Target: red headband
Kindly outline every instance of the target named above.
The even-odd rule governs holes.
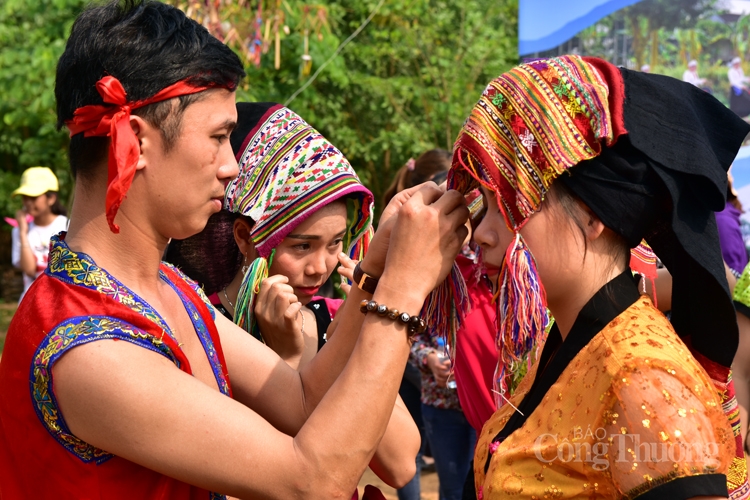
[[[165,88],[150,98],[128,103],[124,88],[117,78],[110,76],[105,76],[96,83],[97,90],[103,99],[105,105],[89,105],[76,109],[73,119],[65,122],[71,137],[83,131],[85,137],[105,136],[111,138],[108,160],[108,182],[105,203],[107,221],[112,232],[119,233],[119,226],[114,223],[114,219],[133,181],[139,155],[139,142],[129,123],[131,111],[155,103],[176,97],[193,94],[206,90],[211,87],[198,87],[190,85],[183,80]]]

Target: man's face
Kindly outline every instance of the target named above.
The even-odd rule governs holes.
[[[142,153],[146,167],[141,170],[143,185],[150,213],[149,218],[156,231],[163,237],[182,239],[202,231],[211,215],[221,210],[225,188],[228,182],[239,173],[230,143],[229,136],[236,123],[237,117],[234,92],[222,89],[206,91],[202,99],[189,105],[183,113],[179,135],[170,151],[165,153],[162,147],[152,147]]]

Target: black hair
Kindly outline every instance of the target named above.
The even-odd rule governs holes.
[[[67,216],[67,211],[60,201],[59,193],[56,191],[46,191],[45,196],[49,197],[53,195],[56,197],[54,202],[50,208],[51,212],[55,215],[60,215]]]
[[[438,179],[441,183],[445,177],[438,178],[443,172],[447,173],[451,166],[452,155],[449,151],[437,148],[427,151],[414,161],[413,169],[409,171],[408,164],[403,166],[396,174],[391,184],[384,194],[384,205],[385,207],[398,192],[428,181]]]
[[[586,237],[586,225],[585,220],[586,214],[582,206],[583,202],[569,187],[562,182],[553,182],[549,190],[550,197],[556,199],[560,204],[562,209],[567,217],[570,224],[574,225],[581,235],[584,243],[584,259],[588,249],[588,241]],[[608,249],[611,255],[616,255],[615,260],[611,263],[614,267],[618,262],[628,264],[630,255],[630,249],[625,239],[614,231],[610,230]]]
[[[233,228],[235,220],[239,217],[244,217],[252,226],[252,219],[226,210],[222,210],[210,217],[203,231],[197,234],[182,240],[173,239],[168,246],[165,257],[166,261],[175,265],[183,271],[186,275],[200,284],[208,295],[221,291],[225,287],[233,280],[243,263],[243,255],[235,241]]]
[[[129,101],[142,100],[179,81],[187,80],[191,85],[234,89],[245,74],[239,58],[232,50],[208,33],[204,27],[189,18],[180,9],[152,0],[114,0],[109,3],[88,8],[74,22],[65,50],[58,63],[55,91],[59,127],[72,118],[76,109],[86,105],[104,103],[94,84],[104,76],[110,75],[118,79],[124,87]],[[169,150],[179,135],[181,115],[189,104],[201,98],[200,94],[180,97],[177,106],[173,100],[151,104],[133,112],[161,130],[165,151]],[[71,138],[69,156],[73,177],[91,175],[94,167],[106,157],[109,139],[105,137],[85,137],[80,133]]]

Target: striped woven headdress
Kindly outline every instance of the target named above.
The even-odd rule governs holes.
[[[259,289],[260,282],[267,277],[275,247],[302,222],[325,205],[345,197],[355,203],[355,218],[349,224],[344,246],[351,258],[359,260],[364,256],[372,235],[373,195],[361,183],[356,173],[342,153],[293,111],[278,104],[258,103],[238,103],[238,126],[233,135],[232,141],[240,171],[238,176],[228,185],[225,196],[224,209],[250,217],[254,223],[250,235],[259,256],[249,267],[239,294],[235,318],[236,323],[252,333],[255,328],[253,314],[254,298]]]
[[[516,236],[506,253],[500,276],[497,305],[498,336],[497,343],[499,358],[495,382],[498,408],[504,404],[510,366],[522,360],[539,340],[543,339],[548,322],[545,293],[537,273],[535,261],[519,232],[529,217],[539,209],[552,182],[565,171],[583,161],[598,156],[604,144],[611,145],[616,139],[610,109],[608,85],[596,67],[588,60],[574,56],[565,56],[521,65],[498,77],[489,84],[467,119],[455,143],[453,164],[448,181],[449,187],[466,193],[480,185],[495,193],[498,205],[508,227]]]
[[[608,99],[609,89],[601,75],[591,63],[578,56],[565,56],[521,65],[493,80],[487,87],[465,123],[455,143],[451,187],[467,193],[469,186],[479,184],[496,193],[499,206],[511,231],[520,229],[531,214],[538,210],[552,181],[569,168],[601,154],[602,143],[609,145],[615,140]]]

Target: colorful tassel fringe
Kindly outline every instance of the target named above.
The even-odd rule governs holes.
[[[275,254],[275,248],[271,253],[268,259],[261,257],[256,258],[251,264],[244,275],[238,294],[237,299],[234,317],[234,322],[246,331],[250,333],[259,340],[264,341],[259,330],[254,315],[254,302],[256,297],[260,290],[261,282],[268,277],[268,273]]]
[[[535,346],[544,340],[549,319],[546,306],[546,295],[538,274],[534,257],[517,231],[515,240],[507,249],[500,275],[497,305],[498,332],[496,340],[498,351],[498,363],[495,374],[494,392],[497,408],[502,407],[507,401],[508,379],[515,365],[523,360]]]
[[[357,261],[362,260],[368,251],[370,242],[374,236],[374,231],[371,225],[369,225],[358,233],[354,233],[353,240],[346,253],[348,254],[350,258]]]
[[[429,319],[429,327],[441,335],[445,339],[449,354],[452,358],[455,352],[456,340],[456,333],[470,311],[470,304],[466,284],[458,266],[454,263],[450,275],[435,289],[428,295],[421,312],[421,317]]]

